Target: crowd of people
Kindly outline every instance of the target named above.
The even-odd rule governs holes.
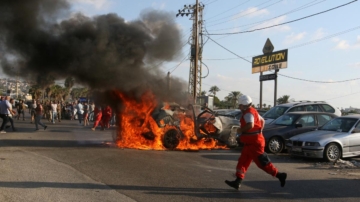
[[[50,123],[54,124],[63,120],[78,120],[79,125],[88,126],[94,131],[100,126],[102,131],[116,125],[116,115],[109,105],[101,106],[95,106],[95,102],[83,102],[79,100],[74,102],[50,101],[46,101],[32,100],[32,102],[26,105],[23,100],[16,101],[8,96],[2,96],[0,100],[0,116],[3,120],[0,130],[0,133],[6,133],[7,123],[10,122],[13,131],[17,131],[14,125],[14,119],[25,121],[25,112],[27,108],[31,118],[31,123],[35,124],[35,130],[39,130],[39,124],[45,130],[47,129],[47,125],[41,121],[46,120]]]

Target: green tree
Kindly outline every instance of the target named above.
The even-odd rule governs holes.
[[[205,91],[201,91],[201,96],[205,96],[207,92]]]
[[[213,94],[215,98],[217,92],[221,91],[220,90],[216,85],[211,87],[210,86],[209,92]]]
[[[263,107],[266,108],[266,104],[264,102]]]
[[[232,91],[226,98],[228,102],[230,102],[232,107],[235,108],[237,108],[237,102],[238,98],[242,95],[240,91]]]
[[[73,100],[74,99],[78,99],[80,97],[88,97],[89,93],[89,90],[86,88],[73,88],[70,94],[71,94]]]
[[[31,96],[32,94],[32,98],[34,99],[38,99],[42,97],[43,93],[43,92],[42,88],[38,85],[35,85],[31,86],[31,87],[28,92]]]
[[[65,79],[65,83],[64,84],[66,88],[70,89],[74,86],[75,82],[74,78],[70,77],[68,77]]]
[[[290,103],[289,102],[290,95],[283,95],[283,96],[279,98],[276,100],[278,104]]]

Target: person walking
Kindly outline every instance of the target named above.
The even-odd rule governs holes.
[[[77,113],[80,126],[81,125],[83,117],[84,110],[83,107],[82,103],[81,103],[79,99],[77,106],[76,107],[77,109]]]
[[[9,115],[10,111],[8,111],[12,109],[11,103],[9,102],[10,98],[10,96],[5,96],[4,100],[0,103],[0,116],[3,120],[2,124],[0,128],[0,133],[6,133],[6,130],[5,132],[4,128],[9,121]]]
[[[267,173],[279,179],[281,187],[285,186],[286,179],[287,177],[287,173],[280,173],[276,167],[272,164],[268,156],[264,151],[265,145],[265,140],[262,131],[265,124],[265,120],[258,114],[257,110],[252,107],[252,98],[246,95],[243,95],[238,98],[239,109],[243,112],[240,121],[240,128],[236,131],[240,136],[240,140],[244,145],[236,167],[236,179],[232,181],[225,180],[225,183],[231,187],[238,190],[240,188],[242,180],[244,179],[246,172],[252,161],[254,161],[256,165]]]
[[[95,106],[94,102],[91,102],[89,105],[89,121],[94,121],[94,112]]]
[[[63,105],[61,101],[58,101],[56,110],[57,112],[58,123],[59,122],[61,122]]]
[[[84,113],[83,111],[84,126],[90,125],[89,124],[88,116],[89,112],[88,114],[89,110],[88,111],[89,107],[89,104],[88,106],[87,102],[85,102],[83,108]]]
[[[31,120],[31,124],[35,122],[36,115],[36,111],[35,111],[37,104],[36,106],[36,102],[37,101],[33,100],[31,106],[32,107],[28,107],[32,109],[30,110]]]
[[[47,126],[41,122],[41,119],[44,112],[44,109],[41,103],[37,102],[38,103],[35,110],[36,112],[35,122],[36,130],[39,130],[38,125],[40,125],[44,127],[44,130],[48,129],[47,128]]]
[[[107,105],[103,108],[102,115],[102,130],[106,129],[105,128],[109,129],[110,127],[110,121],[112,114],[112,110],[110,106],[108,105]]]
[[[55,101],[51,101],[51,106],[50,104],[51,108],[50,112],[51,114],[51,118],[52,124],[55,124],[55,122],[57,115],[57,105]]]
[[[16,107],[18,112],[17,119],[18,120],[20,119],[21,113],[22,115],[23,121],[25,121],[24,115],[25,113],[25,108],[26,108],[24,103],[23,100],[21,100],[17,103]]]
[[[8,118],[11,125],[13,131],[17,131],[14,126],[13,116],[15,116],[15,111],[12,109],[15,109],[15,100],[11,98],[10,101],[10,103],[12,107],[9,109],[8,108],[9,113]],[[7,129],[7,126],[6,127]]]
[[[102,118],[102,109],[99,107],[95,107],[94,112],[94,123],[92,128],[91,128],[94,132],[96,128],[99,124],[100,122],[100,124],[103,128],[103,123],[101,122]]]

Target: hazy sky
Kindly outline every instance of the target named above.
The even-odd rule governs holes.
[[[271,40],[275,48],[274,51],[288,49],[288,68],[279,71],[277,97],[287,95],[296,100],[326,101],[339,108],[355,107],[360,108],[360,32],[360,2],[356,2],[321,14],[291,23],[263,30],[247,33],[228,35],[210,35],[212,39],[226,48],[249,61],[253,60],[251,56],[261,55],[263,47],[267,38]],[[351,2],[351,0],[242,0],[205,0],[200,2],[205,3],[204,18],[204,26],[209,34],[220,33],[231,33],[257,29],[302,18],[317,13]],[[260,91],[259,73],[251,74],[251,63],[239,58],[210,40],[204,45],[203,61],[209,68],[209,73],[204,65],[202,75],[208,75],[202,82],[202,90],[208,91],[211,86],[216,85],[222,90],[216,94],[221,100],[232,91],[239,91],[252,97],[254,104],[259,103]],[[115,13],[129,21],[136,20],[142,11],[149,8],[171,12],[175,15],[178,9],[182,9],[185,5],[194,4],[195,0],[78,0],[70,0],[73,4],[72,10],[91,16],[108,13]],[[191,46],[187,45],[182,48],[182,56],[176,61],[165,63],[163,68],[164,72],[172,71],[172,75],[188,81],[189,75],[189,62],[188,58],[173,70],[189,52]],[[189,17],[177,17],[175,21],[182,32],[184,43],[189,38],[192,21]],[[263,103],[273,106],[274,96],[274,81],[264,81],[263,86]],[[347,82],[325,83],[345,80],[352,80]],[[204,37],[205,42],[208,37]]]

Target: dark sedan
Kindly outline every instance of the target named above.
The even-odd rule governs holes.
[[[285,141],[290,138],[296,135],[310,131],[314,130],[320,126],[324,125],[325,123],[338,116],[332,113],[316,112],[291,112],[281,116],[270,124],[264,126],[263,132],[266,142],[266,150],[272,153],[279,153],[283,151],[285,147]]]

